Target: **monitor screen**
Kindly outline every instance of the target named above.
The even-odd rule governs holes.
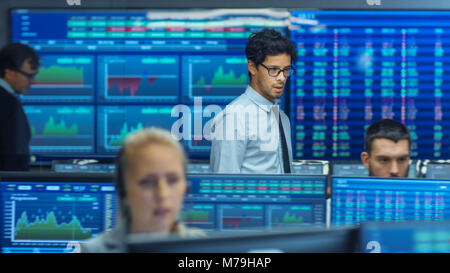
[[[425,222],[409,221],[400,223],[365,223],[361,225],[360,232],[360,246],[361,252],[372,253],[450,253],[450,222],[446,221],[430,222]]]
[[[81,173],[114,173],[116,170],[116,165],[114,164],[101,163],[85,164],[81,164],[59,161],[52,163],[52,170],[56,172],[76,173],[80,172]],[[186,173],[190,174],[191,173],[211,173],[210,167],[209,163],[188,163],[186,169]]]
[[[28,44],[36,49],[41,58],[41,67],[28,94],[21,97],[33,131],[31,149],[38,161],[53,160],[69,156],[88,158],[114,157],[126,134],[145,127],[161,127],[170,131],[175,127],[182,136],[181,142],[186,148],[189,158],[200,159],[209,158],[210,146],[208,121],[219,112],[210,112],[211,105],[221,110],[230,102],[243,93],[248,84],[248,73],[245,47],[249,34],[269,27],[287,35],[289,11],[284,9],[84,9],[11,9],[11,41]],[[282,109],[285,104],[285,95],[278,101]],[[176,122],[179,118],[186,122],[177,128]],[[176,105],[183,105],[183,111],[178,111]],[[196,118],[191,118],[195,113],[200,115]]]
[[[290,36],[296,45],[299,57],[296,66],[296,73],[291,77],[290,104],[294,158],[301,158],[331,160],[358,160],[360,153],[364,146],[364,134],[367,127],[374,122],[386,118],[391,118],[403,123],[408,128],[412,138],[411,154],[413,158],[442,158],[450,153],[450,139],[447,134],[450,130],[450,121],[442,118],[450,114],[450,101],[443,94],[449,84],[446,39],[450,30],[449,11],[399,10],[378,10],[291,10],[290,23]]]
[[[75,250],[70,247],[70,243],[77,242],[93,237],[104,231],[112,229],[115,224],[118,205],[112,175],[95,175],[44,173],[0,173],[2,225],[1,244],[3,253],[29,253],[33,252],[48,253],[66,253]]]
[[[152,253],[351,253],[358,250],[358,237],[357,229],[348,228],[344,229],[297,229],[293,230],[264,233],[213,234],[204,238],[188,239],[171,238],[161,241],[155,241],[155,239],[149,239],[144,236],[130,237],[128,247],[129,252]]]
[[[332,162],[332,176],[360,177],[369,176],[369,172],[365,166],[359,161],[344,161],[340,162]],[[417,163],[414,161],[412,161],[409,166],[408,175],[409,178],[413,178],[417,177]]]
[[[366,167],[360,162],[355,161],[353,162],[342,162],[340,163],[336,162],[332,162],[332,174],[335,176],[347,176],[362,177],[370,175]]]
[[[332,177],[332,184],[331,209],[331,224],[334,226],[343,226],[356,225],[363,222],[373,221],[380,222],[399,222],[409,220],[418,220],[431,221],[450,220],[450,210],[446,207],[446,202],[450,188],[450,180],[444,180],[413,179],[403,178],[379,178],[367,177],[363,178],[349,177]]]
[[[205,173],[212,173],[210,168],[210,164],[205,162],[206,163],[189,163],[188,162],[186,171],[188,174]]]
[[[446,162],[442,163],[438,162],[430,162],[426,164],[426,168],[425,177],[431,179],[450,179],[450,162]]]
[[[293,174],[308,175],[328,175],[328,170],[329,166],[327,161],[321,161],[323,162],[316,161],[312,161],[304,160],[302,161],[294,161],[292,164],[292,168],[291,173]]]
[[[256,231],[271,230],[277,228],[308,226],[325,226],[326,214],[326,201],[325,196],[326,176],[272,175],[219,175],[193,174],[188,176],[190,188],[186,196],[182,211],[180,216],[188,226],[196,227],[208,231]]]
[[[56,162],[52,163],[52,169],[54,172],[75,173],[115,173],[116,168],[115,164],[97,163],[93,164],[80,164],[64,162]]]
[[[72,106],[68,105],[64,106],[48,105],[25,105],[24,109],[29,121],[31,129],[31,137],[30,149],[32,154],[37,154],[42,153],[58,155],[65,154],[70,154],[91,153],[95,151],[94,134],[95,136],[94,125],[94,110],[92,106]]]

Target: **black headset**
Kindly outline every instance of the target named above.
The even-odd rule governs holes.
[[[122,162],[125,155],[124,156],[125,153],[123,148],[122,147],[119,151],[118,155],[115,162],[117,175],[116,176],[116,190],[118,194],[120,199],[123,200],[126,196],[126,194],[124,182],[125,178],[124,177],[124,170]]]

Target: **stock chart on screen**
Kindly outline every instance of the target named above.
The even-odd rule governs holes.
[[[258,231],[301,226],[325,226],[325,198],[326,176],[309,176],[287,175],[281,176],[259,175],[223,175],[191,174],[187,177],[191,187],[186,196],[182,211],[180,216],[188,226],[198,227],[207,231],[225,231],[229,232],[242,231]]]
[[[331,215],[331,224],[337,226],[348,226],[370,221],[381,222],[400,222],[409,220],[414,221],[441,221],[450,219],[450,211],[446,203],[450,184],[449,180],[410,179],[396,178],[360,178],[332,177],[332,184]]]
[[[172,107],[168,106],[151,107],[133,106],[102,106],[98,108],[99,123],[98,126],[100,135],[97,139],[100,152],[117,152],[122,145],[125,138],[128,134],[147,127],[157,127],[166,129],[170,131],[173,123],[178,119],[175,117],[171,117]]]
[[[247,75],[247,60],[244,55],[240,57],[230,56],[184,56],[183,59],[183,100],[187,102],[194,102],[194,97],[202,97],[203,102],[210,103],[225,103],[229,102],[241,94],[248,84]]]
[[[178,56],[169,57],[165,56],[124,56],[120,57],[114,56],[100,56],[98,60],[98,68],[99,100],[107,102],[121,102],[129,103],[136,102],[140,103],[147,102],[178,102],[178,83],[179,79],[178,70]]]
[[[92,56],[74,55],[65,56],[63,55],[43,55],[41,58],[41,65],[39,72],[36,76],[33,84],[25,96],[22,96],[22,101],[27,102],[45,103],[50,102],[93,102],[94,86],[94,60]]]
[[[172,124],[165,113],[160,113],[161,107],[166,109],[182,104],[192,108],[196,98],[201,98],[204,107],[211,104],[222,107],[243,93],[248,84],[247,61],[245,57],[245,46],[250,34],[268,27],[287,34],[289,12],[285,9],[172,9],[168,10],[98,9],[69,10],[64,9],[11,9],[11,41],[26,43],[35,48],[42,59],[42,65],[34,83],[27,95],[21,96],[24,104],[39,107],[54,104],[62,105],[83,104],[93,109],[94,119],[88,118],[77,129],[92,128],[91,134],[94,138],[94,146],[76,153],[72,150],[72,156],[97,157],[101,158],[111,156],[119,147],[125,134],[140,128],[154,126],[169,129]],[[202,159],[209,157],[210,141],[192,135],[188,140],[181,140],[186,147],[190,158]],[[29,116],[31,127],[40,127],[47,122],[58,124],[67,117],[61,115],[52,115],[53,121],[44,115]],[[45,145],[37,143],[32,150],[34,155],[53,156],[53,150],[44,148]],[[131,110],[135,106],[146,108],[147,113]],[[123,109],[130,114],[120,116],[117,111],[112,109]],[[285,104],[284,95],[278,104],[283,108]],[[67,119],[66,126],[71,126],[71,122]]]
[[[69,242],[77,242],[94,237],[103,231],[112,229],[115,225],[117,208],[117,202],[114,185],[111,177],[109,182],[94,182],[94,177],[90,182],[79,179],[62,178],[57,182],[55,178],[42,179],[16,178],[10,179],[2,177],[1,187],[2,193],[2,223],[3,227],[2,242],[2,249],[3,253],[27,252],[72,252],[73,248],[68,248]]]
[[[419,158],[444,158],[450,151],[450,137],[447,132],[450,125],[443,117],[448,114],[450,100],[442,95],[448,85],[448,48],[446,44],[449,31],[449,12],[439,11],[340,11],[291,11],[290,37],[295,42],[299,56],[295,75],[291,77],[290,108],[293,133],[294,157],[299,158],[312,158],[334,160],[359,159],[359,155],[364,148],[364,132],[368,125],[383,118],[392,118],[406,125],[412,136],[411,156]]]
[[[63,153],[69,154],[90,153],[94,152],[94,112],[92,106],[68,106],[28,105],[23,109],[28,117],[30,124],[32,137],[30,145],[31,152],[36,153],[50,153],[54,154]]]

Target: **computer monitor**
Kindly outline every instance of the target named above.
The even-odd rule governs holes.
[[[299,57],[295,65],[296,71],[290,78],[290,119],[292,123],[293,154],[295,158],[303,158],[325,160],[358,160],[364,143],[364,132],[369,125],[384,118],[392,118],[404,124],[411,134],[411,157],[442,159],[449,155],[450,139],[446,136],[449,124],[444,117],[448,116],[448,109],[445,94],[447,77],[446,36],[449,30],[449,6],[443,1],[430,1],[428,10],[424,8],[426,4],[422,1],[414,7],[413,1],[346,1],[348,9],[344,9],[345,4],[338,1],[340,8],[334,9],[331,1],[322,5],[322,9],[290,10],[290,37],[296,45]],[[392,2],[391,6],[385,2]]]
[[[430,179],[450,179],[450,160],[439,160],[437,161],[425,161],[422,170],[424,177]]]
[[[116,165],[112,163],[87,163],[87,164],[72,162],[74,161],[66,161],[58,160],[52,162],[52,170],[56,172],[81,173],[114,173],[116,170]],[[186,167],[186,173],[211,173],[210,167],[209,163],[201,162],[189,162]]]
[[[226,232],[247,231],[257,231],[270,230],[281,227],[324,226],[326,219],[326,176],[272,175],[202,174],[189,174],[187,178],[190,185],[190,188],[186,195],[182,211],[181,217],[188,226],[197,227],[209,232],[220,231]]]
[[[294,230],[265,233],[214,234],[203,238],[188,239],[170,238],[163,240],[145,239],[145,236],[130,237],[128,248],[129,252],[152,253],[346,253],[355,252],[358,248],[358,237],[357,229],[352,228],[340,229],[297,229]]]
[[[292,167],[291,174],[310,175],[328,175],[329,168],[329,164],[328,161],[310,160],[297,160],[292,162]]]
[[[203,173],[212,173],[209,161],[191,161],[187,164],[186,173],[190,174]]]
[[[52,161],[52,169],[54,172],[75,173],[114,173],[116,168],[115,164],[111,163],[101,162],[96,161],[90,162],[92,160],[75,160],[59,161]]]
[[[32,252],[51,253],[73,252],[70,243],[81,241],[97,235],[103,231],[112,229],[116,223],[117,201],[112,174],[86,174],[78,173],[74,174],[49,172],[43,173],[28,173],[0,172],[1,198],[0,204],[2,232],[1,237],[2,253],[28,253]]]
[[[397,223],[379,223],[373,222],[361,224],[360,231],[360,251],[368,253],[450,253],[450,221],[436,221],[432,222],[416,221],[408,221]]]
[[[361,161],[334,161],[331,164],[332,166],[331,174],[334,176],[360,177],[368,176],[369,172],[362,163]],[[411,160],[409,169],[408,174],[408,178],[414,178],[418,176],[418,170],[417,172],[418,165],[420,161],[416,160]]]
[[[358,225],[359,223],[371,221],[382,222],[394,222],[410,220],[438,221],[445,220],[450,220],[450,210],[446,204],[446,197],[450,189],[450,180],[411,179],[405,178],[343,177],[332,177],[331,216],[331,226],[341,226]]]

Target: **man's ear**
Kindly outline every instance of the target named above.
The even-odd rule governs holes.
[[[10,78],[14,75],[12,74],[16,72],[15,71],[11,69],[7,68],[4,70],[4,77],[2,77],[8,79]]]
[[[369,169],[369,154],[366,152],[362,152],[360,156],[361,158],[361,160],[363,164],[366,168],[367,169]]]
[[[254,62],[250,60],[247,61],[248,65],[248,69],[249,73],[253,76],[256,75],[257,70],[256,66]]]

